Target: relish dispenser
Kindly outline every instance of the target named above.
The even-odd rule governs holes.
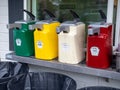
[[[96,68],[108,68],[110,65],[112,57],[112,24],[103,22],[100,24],[92,24],[88,26],[88,30],[87,45],[87,54],[86,58],[87,66],[93,67]],[[103,12],[100,11],[100,13],[103,15],[101,16],[105,16]]]
[[[13,35],[14,41],[13,39],[14,43],[14,50],[16,55],[23,56],[30,56],[34,55],[34,42],[33,35],[33,31],[29,30],[29,25],[31,25],[35,23],[35,17],[32,13],[25,10],[22,10],[25,12],[29,15],[31,19],[29,20],[16,21],[14,24],[9,24],[8,27],[10,29],[14,28],[13,31]]]
[[[70,10],[71,13],[75,19],[72,21],[67,21],[62,23],[57,29],[58,36],[59,40],[58,39],[59,43],[59,56],[58,54],[59,58],[59,62],[67,63],[72,64],[77,64],[83,60],[84,58],[85,53],[84,51],[84,47],[85,31],[85,24],[81,22],[80,23],[79,17],[74,11]]]
[[[35,53],[35,58],[40,59],[47,60],[51,60],[57,57],[58,57],[58,35],[56,33],[56,29],[60,24],[58,21],[54,20],[55,16],[50,12],[47,10],[44,11],[50,16],[50,19],[48,20],[43,20],[35,23],[37,24],[33,25],[34,28],[36,28],[34,33],[34,37]]]

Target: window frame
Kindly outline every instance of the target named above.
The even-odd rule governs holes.
[[[120,0],[118,0],[117,9],[116,22],[116,26],[115,39],[115,51],[118,47],[119,42],[120,44],[120,38],[119,40],[120,36]]]
[[[120,0],[118,0],[117,10],[116,23],[115,28],[116,26],[115,35],[115,39],[114,43],[115,43],[113,47],[113,50],[116,50],[118,46],[118,44],[120,40],[119,41],[120,36],[119,32],[120,34]],[[107,11],[107,23],[113,23],[113,19],[114,7],[114,0],[108,0]],[[29,0],[24,0],[24,9],[25,9],[29,10],[30,8],[30,4],[29,2],[28,4]],[[27,19],[27,16],[24,12],[24,19]],[[35,2],[30,2],[32,3],[36,3],[36,1],[36,0],[35,1]],[[32,8],[32,10],[34,9],[36,8]],[[113,30],[112,34],[114,32]],[[36,12],[35,11],[35,13],[36,13]],[[109,14],[108,15],[108,13],[109,13]],[[113,36],[112,35],[112,37],[113,37]]]

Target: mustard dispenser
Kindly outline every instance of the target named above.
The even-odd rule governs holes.
[[[57,21],[53,19],[56,17],[50,12],[48,10],[44,10],[50,17],[50,19],[48,20],[44,20],[36,22],[36,24],[32,27],[35,27],[36,28],[34,32],[34,38],[35,54],[35,58],[40,59],[47,60],[51,60],[57,57],[58,57],[58,36],[56,32],[56,28],[61,24]]]

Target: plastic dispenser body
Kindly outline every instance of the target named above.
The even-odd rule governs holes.
[[[87,45],[87,57],[86,55],[87,66],[97,68],[103,68],[101,69],[107,68],[109,67],[111,62],[112,56],[112,24],[104,23],[105,24],[97,25],[96,24],[90,25],[88,26],[88,30]]]
[[[56,33],[56,28],[61,24],[57,21],[53,21],[45,20],[46,21],[42,21],[35,23],[37,24],[41,27],[39,29],[37,28],[34,33],[34,38],[35,52],[35,58],[47,60],[51,60],[57,57],[58,57],[58,35]]]
[[[18,24],[18,23],[21,24],[21,28],[15,28],[13,31],[14,45],[14,50],[16,54],[16,55],[23,56],[33,56],[34,54],[34,42],[33,35],[33,31],[32,31],[28,29],[29,25],[34,24],[34,22],[18,21],[20,22],[14,22]]]
[[[48,20],[44,20],[36,22],[35,26],[32,26],[36,28],[34,34],[34,38],[35,54],[35,58],[45,60],[51,60],[58,57],[58,36],[56,32],[56,28],[61,24],[57,21],[53,19],[55,19],[55,17],[50,11],[46,10],[44,10],[50,17],[50,19]]]
[[[58,33],[59,41],[58,39],[59,43],[59,62],[67,63],[72,64],[77,64],[83,60],[84,58],[85,53],[84,52],[84,39],[85,35],[84,37],[85,33],[85,24],[80,22],[75,22],[77,23],[71,22],[65,22],[61,24],[59,28],[63,30],[62,31],[59,35]]]
[[[58,39],[59,45],[59,62],[71,64],[77,64],[83,60],[85,55],[84,48],[85,31],[85,24],[79,21],[79,17],[74,11],[70,10],[71,14],[73,15],[74,19],[73,21],[69,21],[63,22],[57,30],[59,41]]]
[[[31,20],[27,20],[17,21],[13,24],[10,24],[9,26],[9,30],[11,28],[12,29],[13,27],[13,34],[14,48],[15,54],[21,56],[33,56],[34,54],[34,43],[33,34],[33,30],[29,30],[29,25],[31,25],[35,23],[34,19],[33,21],[34,16],[33,14],[25,10],[23,11],[27,12],[28,15],[30,15],[30,17],[33,17]]]

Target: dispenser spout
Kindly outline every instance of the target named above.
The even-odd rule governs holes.
[[[35,20],[35,16],[30,12],[26,10],[22,10],[25,12],[29,15],[32,20]]]
[[[74,18],[74,19],[75,22],[79,22],[80,20],[80,18],[78,14],[72,10],[70,10],[70,12]]]
[[[51,20],[54,20],[56,18],[55,15],[48,10],[46,9],[43,10],[49,15],[49,16]]]
[[[104,22],[106,22],[106,18],[107,20],[105,13],[104,14],[103,10],[99,10],[100,15]]]

